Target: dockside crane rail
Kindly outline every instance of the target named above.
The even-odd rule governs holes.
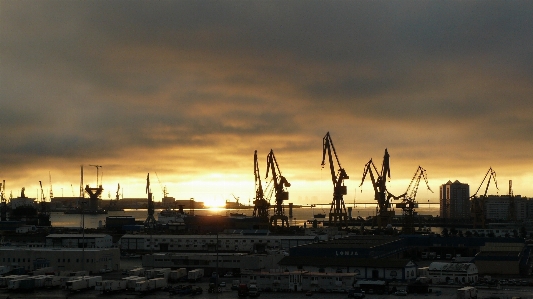
[[[329,220],[331,224],[345,225],[347,220],[347,214],[343,196],[347,194],[347,189],[343,181],[350,178],[349,177],[339,161],[338,156],[329,132],[327,132],[323,139],[323,159],[321,164],[323,169],[325,167],[326,153],[328,158],[331,176],[334,189],[333,194],[333,199],[330,208]],[[333,159],[334,156],[339,170],[335,171],[335,165]]]
[[[277,226],[277,221],[281,219],[281,226],[283,229],[286,225],[288,228],[288,217],[284,215],[283,206],[283,201],[288,200],[289,198],[289,192],[284,188],[292,186],[287,180],[281,173],[280,169],[274,154],[272,148],[270,152],[267,156],[267,168],[266,175],[265,179],[269,177],[269,173],[271,173],[276,205],[274,207],[274,214],[270,220],[271,225]]]

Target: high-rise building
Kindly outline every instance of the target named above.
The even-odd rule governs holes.
[[[523,221],[527,219],[527,198],[516,195],[513,196],[513,200],[511,203],[511,199],[509,195],[488,195],[485,201],[485,215],[486,219],[493,220],[516,221]],[[514,210],[510,211],[512,206],[514,206]]]
[[[447,183],[440,186],[440,217],[443,218],[466,219],[471,218],[470,211],[470,201],[469,184],[460,183],[457,179],[455,182],[448,181]]]

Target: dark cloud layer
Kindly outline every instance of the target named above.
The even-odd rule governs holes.
[[[344,162],[355,176],[370,157],[379,160],[385,147],[390,147],[400,177],[408,180],[419,163],[439,178],[463,177],[476,181],[489,166],[498,166],[505,175],[524,182],[532,177],[533,89],[533,4],[526,1],[357,1],[107,1],[10,1],[0,0],[0,128],[1,175],[22,185],[39,172],[55,171],[94,161],[111,166],[111,177],[138,176],[156,167],[192,178],[197,174],[212,172],[248,174],[254,149],[276,149],[296,178],[314,180],[309,172],[321,155],[321,137],[330,130]],[[533,192],[529,186],[521,192]]]

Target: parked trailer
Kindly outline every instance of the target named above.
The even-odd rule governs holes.
[[[172,282],[176,282],[187,276],[187,272],[186,268],[180,268],[176,270],[172,270],[170,273],[169,280]]]
[[[464,287],[457,290],[457,299],[477,299],[477,289],[474,287],[468,286],[470,287]]]
[[[145,274],[144,275],[145,269],[141,267],[139,268],[137,268],[129,270],[128,273],[131,276],[144,276]]]
[[[17,279],[29,277],[28,275],[8,275],[10,276],[0,277],[0,288],[4,288],[8,287],[9,283],[9,281]]]
[[[44,282],[44,287],[46,288],[50,288],[57,287],[61,285],[61,277],[57,276],[49,275],[47,275]]]
[[[84,278],[87,282],[87,284],[88,288],[95,288],[97,282],[102,281],[102,276],[84,276]]]
[[[45,287],[45,283],[47,276],[48,275],[36,275],[38,276],[33,276],[32,279],[34,280],[35,284],[34,288],[41,288]]]
[[[156,269],[155,277],[153,278],[164,278],[166,282],[167,280],[168,282],[171,270],[170,268],[163,268],[159,269]]]
[[[148,291],[148,288],[149,284],[147,280],[142,280],[144,281],[137,281],[135,285],[135,291],[138,292],[144,292]]]
[[[126,288],[129,290],[135,290],[136,284],[136,282],[141,281],[143,281],[147,279],[144,277],[137,276],[133,276],[128,278],[123,280],[126,280]]]
[[[165,278],[161,277],[162,278],[156,278],[148,280],[148,290],[151,291],[159,290],[164,288],[167,287],[167,281]]]
[[[203,278],[204,274],[204,269],[195,269],[188,272],[188,280],[191,282],[195,282]]]
[[[101,292],[99,293],[104,293],[104,287],[106,283],[109,280],[104,280],[96,282],[95,289],[95,290]]]
[[[87,289],[87,282],[86,280],[82,278],[77,278],[79,279],[71,280],[66,282],[66,289],[70,291],[78,291],[82,290]]]
[[[126,290],[126,281],[122,280],[108,280],[106,284],[104,286],[104,292],[106,293],[110,293]]]
[[[11,290],[16,290],[20,288],[20,285],[23,280],[27,279],[29,278],[15,278],[17,279],[10,280],[8,283],[8,289]]]

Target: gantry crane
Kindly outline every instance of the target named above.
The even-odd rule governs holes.
[[[418,208],[418,205],[416,201],[416,197],[420,181],[423,177],[429,191],[433,192],[429,186],[427,177],[426,170],[419,165],[405,193],[399,196],[402,200],[402,202],[395,205],[397,208],[401,208],[403,213],[403,232],[408,233],[414,233],[414,222],[415,208]]]
[[[375,194],[375,199],[378,203],[376,219],[378,228],[385,227],[390,224],[394,215],[394,209],[389,210],[391,207],[390,200],[391,198],[396,200],[400,198],[400,196],[395,196],[387,190],[386,185],[387,176],[390,178],[390,165],[389,161],[390,157],[386,148],[385,151],[381,172],[379,173],[371,158],[365,165],[362,179],[360,187],[363,185],[366,175],[370,174]]]
[[[289,192],[284,188],[292,186],[281,173],[279,166],[274,155],[273,149],[267,156],[267,167],[266,178],[268,178],[269,172],[271,172],[273,185],[273,191],[275,194],[275,199],[274,214],[270,218],[270,226],[274,227],[278,226],[278,220],[282,221],[281,222],[281,228],[285,228],[289,226],[288,217],[284,214],[283,205],[283,201],[289,200]]]
[[[473,219],[473,227],[476,228],[480,227],[485,228],[486,215],[485,214],[485,202],[487,194],[491,179],[494,179],[495,186],[499,191],[497,184],[496,176],[496,172],[490,167],[485,176],[483,180],[475,193],[475,194],[470,197],[471,201],[471,212]],[[478,197],[477,194],[483,185],[488,176],[487,183],[484,194]]]
[[[327,132],[323,139],[323,153],[322,168],[325,167],[326,152],[328,155],[330,170],[333,186],[333,199],[330,206],[329,221],[330,225],[346,226],[347,214],[343,196],[347,194],[347,188],[344,184],[344,180],[349,179],[349,177],[344,169],[342,168],[329,132]],[[335,171],[335,165],[333,159],[334,155],[339,170]]]
[[[264,194],[260,176],[259,165],[257,155],[257,149],[254,153],[254,165],[255,187],[256,195],[253,202],[254,206],[253,217],[257,217],[261,218],[268,219],[269,215],[269,211],[270,203],[264,198]]]

